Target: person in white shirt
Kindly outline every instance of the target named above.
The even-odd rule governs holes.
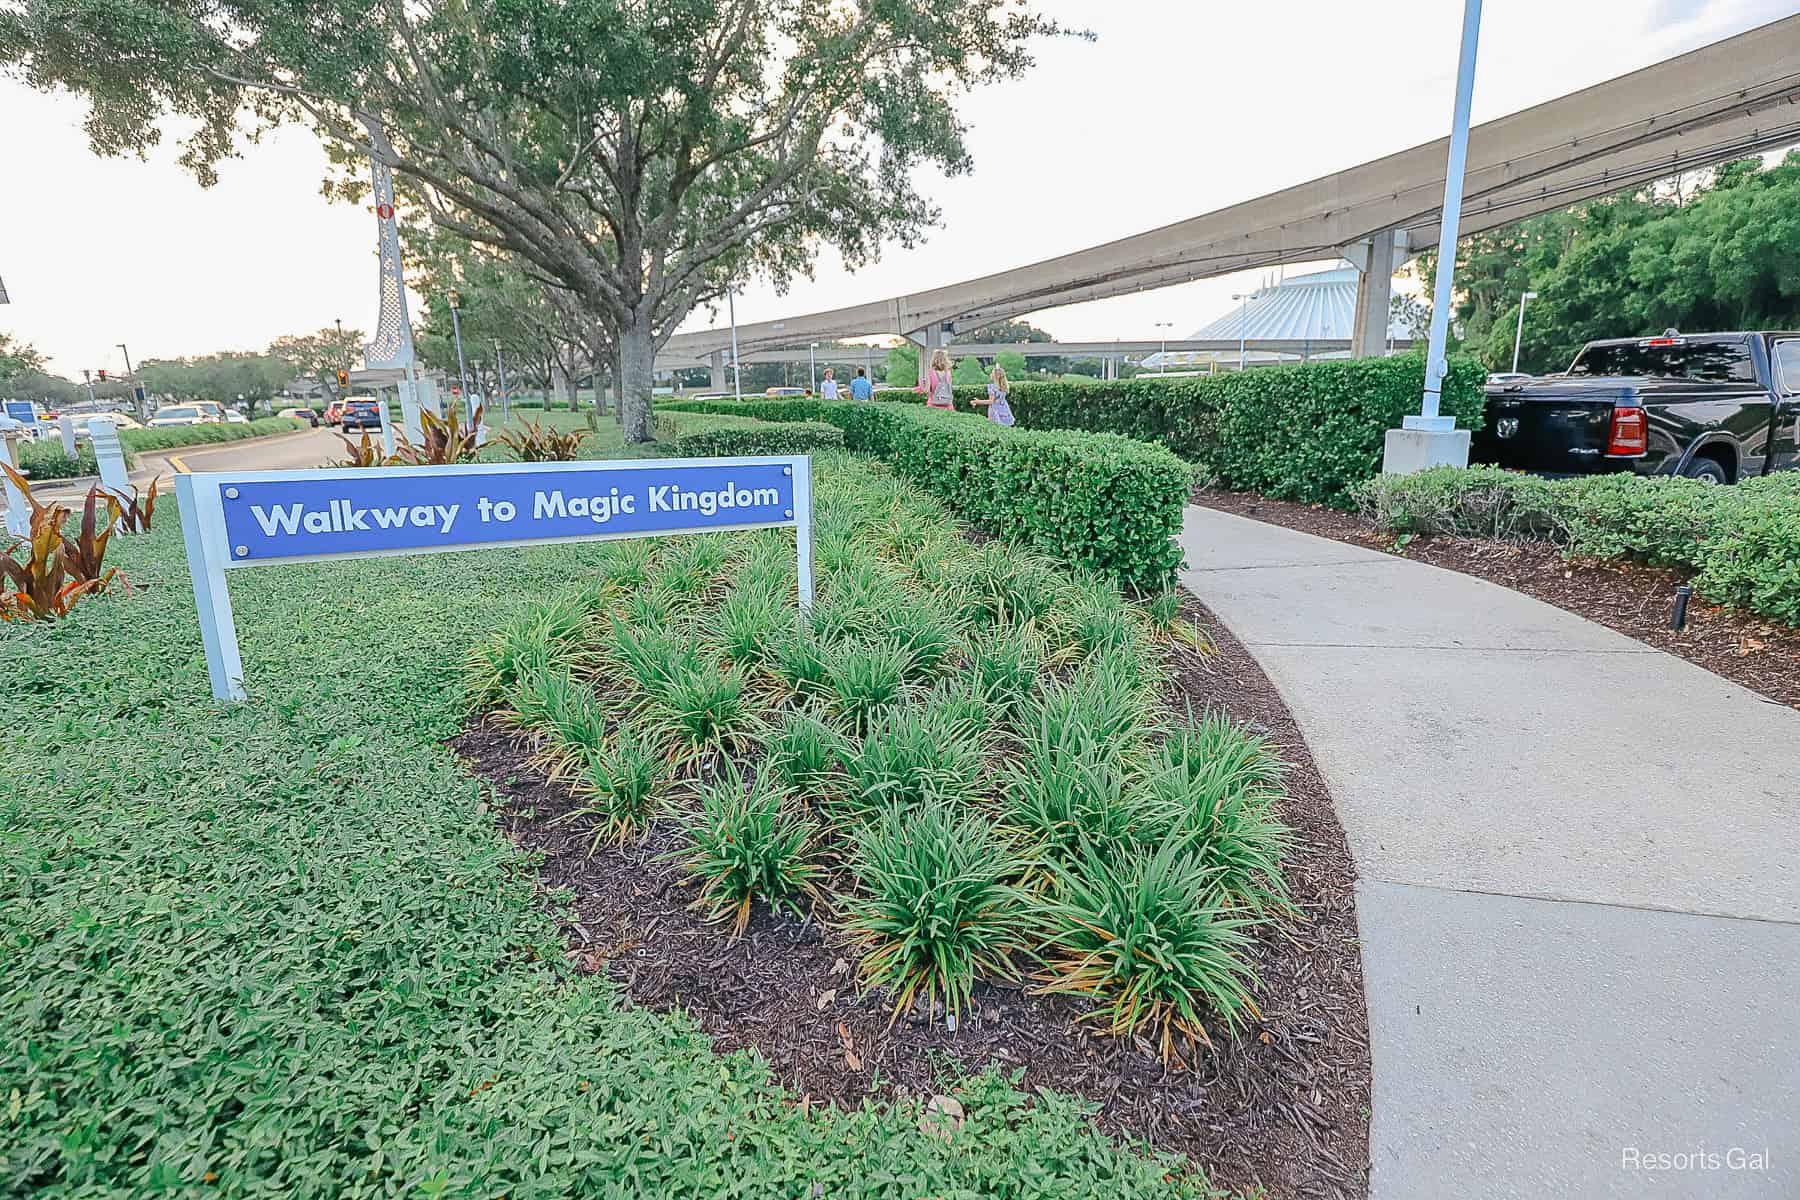
[[[839,400],[839,386],[835,378],[833,369],[828,367],[824,373],[821,385],[821,399],[829,401]]]

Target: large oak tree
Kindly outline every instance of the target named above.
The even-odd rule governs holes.
[[[957,173],[970,165],[955,100],[971,86],[1024,71],[1032,37],[1056,30],[1019,0],[0,0],[0,59],[35,87],[67,87],[92,101],[86,132],[99,153],[136,152],[157,141],[170,113],[198,122],[182,157],[202,181],[254,131],[290,121],[311,124],[347,170],[369,149],[393,169],[405,191],[423,197],[436,226],[514,256],[576,299],[585,317],[608,324],[617,342],[628,437],[647,440],[654,352],[688,314],[752,272],[783,284],[809,269],[821,245],[835,246],[851,264],[872,258],[886,239],[909,244],[935,214],[914,180],[926,165]]]

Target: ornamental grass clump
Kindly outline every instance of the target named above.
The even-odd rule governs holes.
[[[570,814],[570,818],[588,818],[594,823],[589,855],[605,844],[622,844],[638,836],[660,808],[664,766],[651,745],[639,737],[626,734],[583,755],[583,768],[571,789],[584,803]]]
[[[840,780],[844,762],[851,752],[850,742],[841,733],[813,715],[805,713],[791,713],[769,740],[764,767],[797,796],[821,796]]]
[[[955,641],[955,631],[950,622],[931,601],[910,598],[889,617],[888,631],[906,654],[905,675],[910,680],[922,682],[933,678],[944,665]]]
[[[1226,896],[1260,913],[1289,907],[1282,863],[1292,847],[1293,833],[1278,817],[1282,766],[1265,741],[1220,716],[1209,716],[1176,729],[1154,755],[1143,785],[1143,794],[1156,808],[1172,813],[1172,826]]]
[[[794,613],[789,603],[772,589],[764,586],[746,586],[740,581],[708,618],[707,633],[732,662],[762,665],[775,659],[780,641],[794,623]]]
[[[1048,682],[1021,707],[1018,723],[1023,738],[1049,748],[1090,738],[1099,751],[1120,756],[1141,748],[1147,732],[1153,727],[1152,705],[1154,694],[1143,675],[1143,666],[1124,656],[1104,655],[1088,661],[1067,680]]]
[[[992,626],[969,638],[966,655],[966,674],[972,685],[992,705],[996,715],[1003,718],[1017,711],[1033,691],[1044,665],[1045,651],[1042,639],[1029,629],[1016,626]]]
[[[745,743],[753,731],[753,710],[745,688],[747,675],[742,665],[724,666],[716,662],[703,660],[683,663],[649,699],[648,706],[651,727],[670,745],[673,757],[684,760],[709,749],[736,749]]]
[[[845,930],[862,945],[861,980],[892,995],[894,1018],[921,998],[928,1008],[941,1002],[952,1015],[961,1013],[977,980],[1016,980],[1041,936],[1040,906],[1016,883],[1033,869],[1033,862],[981,814],[935,798],[912,804],[891,804],[859,838],[852,866],[858,889],[845,902]]]
[[[849,729],[861,733],[875,714],[899,700],[902,695],[909,657],[905,649],[895,644],[879,641],[851,640],[833,647],[826,660],[828,690],[827,701],[832,711]]]
[[[773,666],[789,690],[798,695],[820,694],[826,690],[828,673],[826,651],[808,624],[798,621],[789,625],[785,633],[776,641],[772,656]]]
[[[734,937],[745,931],[755,898],[803,917],[801,902],[816,903],[822,871],[813,858],[817,826],[789,808],[777,784],[765,774],[748,785],[734,766],[713,783],[700,789],[698,808],[681,818],[689,846],[678,854],[689,877],[700,885],[695,907],[707,908],[710,919],[732,918]]]
[[[1058,742],[1028,741],[1025,754],[1005,770],[1001,795],[1002,814],[1009,823],[1032,836],[1048,857],[1067,860],[1078,856],[1083,846],[1101,847],[1106,853],[1141,843],[1155,844],[1172,825],[1172,812],[1157,798],[1129,786],[1133,782],[1126,766],[1091,738],[1076,732]]]
[[[965,801],[977,792],[981,773],[982,747],[976,730],[942,712],[918,706],[900,706],[887,709],[876,718],[846,760],[846,800],[853,813],[864,813],[889,805],[910,805],[928,800]]]
[[[1057,896],[1045,913],[1054,928],[1047,941],[1043,991],[1088,996],[1095,1006],[1084,1016],[1115,1036],[1152,1032],[1165,1062],[1190,1062],[1197,1045],[1210,1043],[1206,1023],[1215,1019],[1230,1030],[1258,1011],[1250,993],[1257,980],[1248,956],[1254,919],[1237,910],[1218,888],[1216,874],[1174,834],[1158,848],[1110,855],[1090,844],[1075,864],[1054,866]]]
[[[615,615],[612,619],[610,656],[645,696],[656,697],[662,695],[676,679],[690,675],[699,665],[699,654],[688,631],[666,623],[635,624]]]

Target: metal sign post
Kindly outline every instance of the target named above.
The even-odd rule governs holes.
[[[796,532],[799,607],[806,612],[813,605],[812,480],[809,456],[630,461],[482,464],[455,466],[180,474],[175,478],[183,531],[213,695],[234,702],[247,696],[225,572],[254,566],[720,531],[793,527]]]
[[[5,529],[10,535],[21,538],[29,536],[31,529],[31,513],[23,493],[8,477],[0,477],[4,479],[4,491],[8,505],[5,516]],[[14,448],[22,430],[17,421],[0,410],[0,463],[18,470],[18,457]]]

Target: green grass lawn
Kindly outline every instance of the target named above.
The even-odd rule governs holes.
[[[909,1107],[805,1113],[750,1054],[717,1055],[686,1019],[623,1007],[604,981],[572,974],[552,919],[539,905],[531,862],[497,832],[484,793],[441,745],[468,713],[461,683],[467,649],[528,604],[592,570],[599,547],[549,547],[249,570],[231,576],[250,702],[228,709],[211,701],[172,497],[151,536],[114,543],[133,588],[87,602],[57,626],[0,626],[0,988],[0,1192],[11,1195],[452,1196],[1111,1197],[1198,1193],[1197,1180],[1092,1133],[1086,1109],[1062,1097],[1024,1098],[991,1076],[966,1084],[967,1126],[947,1143],[921,1133]]]

